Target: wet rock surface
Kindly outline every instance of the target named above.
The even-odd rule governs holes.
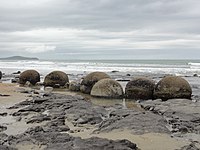
[[[187,135],[187,139],[191,139],[192,142],[195,142],[195,138],[189,136],[190,133],[200,137],[200,120],[199,116],[200,112],[200,101],[194,102],[192,100],[182,99],[175,99],[166,101],[158,100],[150,100],[137,103],[138,107],[136,108],[128,109],[122,105],[106,106],[101,106],[95,105],[89,101],[86,101],[84,97],[77,95],[76,96],[57,94],[50,94],[43,97],[33,97],[33,99],[21,102],[8,109],[17,110],[11,115],[14,117],[21,118],[17,121],[24,120],[26,124],[40,124],[40,126],[30,128],[24,132],[17,135],[7,135],[3,133],[6,129],[5,127],[0,134],[0,144],[3,149],[8,149],[17,148],[19,144],[25,143],[28,145],[32,145],[37,146],[38,149],[70,149],[78,149],[82,150],[89,149],[132,149],[136,149],[136,145],[126,140],[122,140],[114,141],[95,137],[87,139],[82,139],[78,137],[72,137],[69,133],[77,132],[67,123],[70,122],[75,127],[86,125],[90,125],[95,126],[94,135],[100,133],[115,132],[115,130],[122,130],[127,129],[133,134],[156,133],[163,133],[168,134],[174,137],[183,138]],[[181,149],[186,149],[187,147],[191,147],[191,145],[187,145]],[[198,148],[198,144],[197,142],[194,146]]]
[[[115,107],[117,108],[112,108],[112,109],[109,114],[109,118],[105,119],[99,126],[99,128],[95,131],[105,132],[109,132],[115,130],[127,129],[132,131],[132,133],[136,134],[153,133],[151,132],[160,133],[170,133],[168,129],[166,127],[166,121],[163,117],[156,114],[149,112],[134,110],[123,109],[122,107]]]
[[[178,133],[176,132],[187,133],[191,133],[200,134],[200,115],[199,117],[200,111],[200,102],[194,102],[190,100],[186,99],[173,99],[163,102],[160,100],[158,100],[142,102],[141,105],[143,108],[161,116],[162,116],[166,119],[168,127],[172,133]]]
[[[116,141],[105,139],[95,137],[87,139],[82,139],[78,137],[74,137],[70,136],[67,132],[71,130],[66,123],[66,120],[70,120],[74,126],[85,124],[97,125],[103,121],[103,118],[107,118],[107,112],[104,107],[96,106],[89,102],[85,101],[83,97],[79,96],[74,96],[57,94],[53,94],[45,98],[35,97],[31,100],[27,100],[15,105],[15,106],[8,108],[11,109],[17,109],[17,111],[12,114],[15,117],[27,118],[25,120],[26,124],[33,124],[42,123],[42,125],[30,128],[23,133],[16,135],[11,135],[9,136],[5,134],[0,134],[0,141],[1,149],[6,149],[11,150],[18,147],[22,144],[29,145],[42,149],[54,150],[67,149],[71,150],[78,149],[82,150],[91,149],[109,149],[118,150],[122,149],[127,150],[132,150],[136,149],[136,144],[132,143],[127,140],[120,140]]]
[[[99,150],[105,149],[106,150],[122,150],[120,149],[129,150],[135,150],[137,149],[136,144],[129,142],[131,141],[125,140],[118,140],[116,141],[110,140],[94,137],[87,139],[82,139],[78,137],[73,137],[66,133],[43,131],[45,130],[41,127],[37,126],[38,127],[28,129],[25,133],[15,136],[6,136],[4,145],[0,145],[3,147],[1,148],[6,148],[9,150],[13,150],[12,147],[18,147],[16,146],[22,143],[28,145],[36,145],[39,147],[44,147],[41,149],[50,150],[61,150],[65,149],[70,150],[88,150],[92,149]]]

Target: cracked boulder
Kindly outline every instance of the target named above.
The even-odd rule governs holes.
[[[164,100],[164,101],[169,99],[180,98],[191,99],[192,91],[192,90],[189,83],[184,79],[180,77],[174,76],[166,76],[158,82],[155,88],[154,93],[154,99],[160,99]]]
[[[141,100],[153,99],[153,90],[154,92],[155,82],[153,80],[146,78],[142,78],[142,77],[140,78],[136,78],[131,81],[128,82],[126,86],[125,91],[126,98],[130,99]]]

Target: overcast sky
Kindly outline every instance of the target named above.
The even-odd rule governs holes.
[[[196,59],[200,58],[200,0],[0,0],[0,57],[15,55],[32,56],[36,56],[40,58],[51,59],[128,59],[163,59]]]

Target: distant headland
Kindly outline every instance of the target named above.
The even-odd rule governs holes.
[[[38,58],[34,57],[30,57],[16,56],[12,56],[10,57],[0,58],[0,60],[40,60]]]

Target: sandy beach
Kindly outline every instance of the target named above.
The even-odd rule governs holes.
[[[48,94],[44,97],[40,97],[40,88],[21,87],[17,84],[5,83],[0,83],[0,103],[1,107],[0,114],[0,143],[3,149],[10,149],[14,148],[19,149],[60,149],[55,147],[57,143],[64,147],[71,149],[75,149],[69,143],[76,143],[75,141],[80,140],[79,144],[75,145],[81,149],[80,142],[84,145],[86,149],[93,149],[94,145],[105,148],[107,142],[112,143],[113,147],[119,145],[126,149],[157,150],[181,150],[194,148],[196,150],[200,148],[200,136],[199,129],[200,125],[199,118],[200,111],[199,90],[200,86],[198,77],[185,77],[190,83],[193,90],[193,96],[192,100],[182,99],[174,99],[163,102],[159,100],[151,100],[139,102],[122,99],[105,99],[95,98],[88,95],[77,92],[72,92],[67,89],[55,90],[50,94]],[[61,136],[60,141],[53,141],[43,136]],[[134,149],[129,142],[137,144]],[[66,147],[66,136],[69,145]],[[88,141],[92,144],[89,146],[86,144]],[[124,139],[130,141],[124,143]],[[42,137],[46,140],[41,141]],[[106,149],[115,149],[108,147]]]

